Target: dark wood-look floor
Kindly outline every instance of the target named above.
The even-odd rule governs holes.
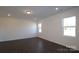
[[[46,40],[36,37],[35,38],[23,39],[10,41],[2,42],[0,42],[0,52],[5,53],[63,53],[68,52],[66,53],[71,52],[79,52],[79,51],[76,51],[72,49],[62,46],[52,42],[50,42]]]

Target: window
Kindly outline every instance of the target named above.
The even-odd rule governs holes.
[[[74,17],[64,18],[63,23],[64,27],[63,25],[64,29],[64,36],[71,36],[75,37],[76,35],[76,16],[72,16]]]
[[[40,22],[38,25],[38,31],[41,32],[42,32],[42,24]]]

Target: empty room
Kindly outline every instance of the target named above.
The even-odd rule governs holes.
[[[77,6],[0,6],[0,53],[78,53],[79,51],[79,36],[78,38],[79,34],[79,7]]]

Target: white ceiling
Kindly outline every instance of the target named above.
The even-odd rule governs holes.
[[[3,17],[1,16],[6,17],[8,17],[8,13],[9,13],[12,15],[9,17],[13,17],[27,19],[35,19],[33,18],[41,19],[45,18],[60,12],[63,11],[73,8],[75,7],[69,6],[0,6],[0,16]],[[24,14],[24,10],[31,10],[33,13],[30,15],[26,15]],[[60,8],[58,10],[54,9],[56,8]]]

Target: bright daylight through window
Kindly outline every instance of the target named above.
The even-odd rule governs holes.
[[[76,35],[76,16],[74,16],[72,17],[64,18],[63,21],[64,35],[65,36],[70,36],[75,37]]]
[[[42,31],[42,24],[40,22],[38,25],[38,30],[40,34]]]

